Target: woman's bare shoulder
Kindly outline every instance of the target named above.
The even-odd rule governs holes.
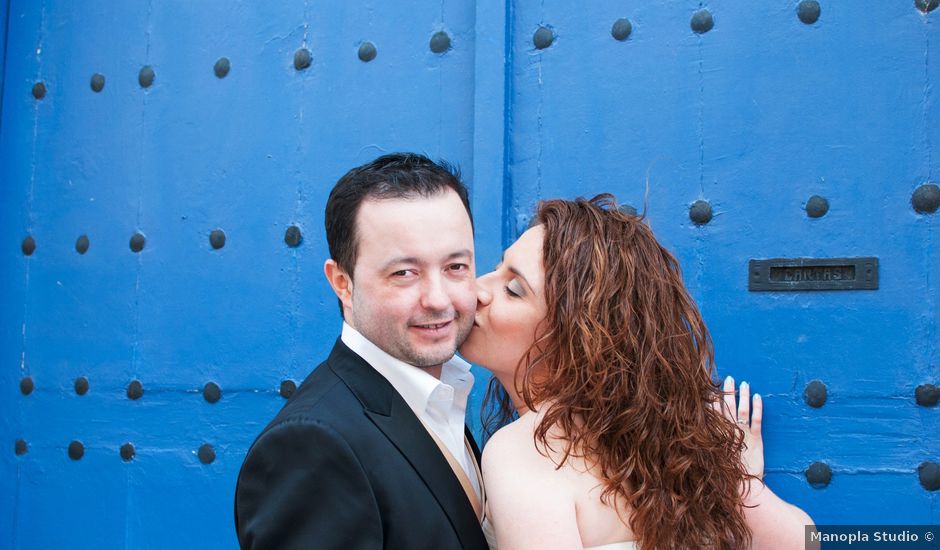
[[[484,448],[482,469],[487,495],[488,513],[495,528],[500,547],[523,548],[574,548],[580,545],[575,501],[570,484],[559,478],[559,473],[549,458],[538,452],[533,438],[535,425],[531,413],[504,427],[491,437]]]
[[[483,463],[485,467],[489,463],[495,465],[505,459],[514,457],[518,452],[527,450],[527,446],[532,446],[532,431],[523,423],[524,417],[502,427],[488,439],[483,450]]]
[[[483,463],[484,475],[487,470],[525,472],[526,477],[535,476],[553,475],[556,471],[556,466],[551,457],[555,453],[549,452],[540,452],[540,447],[536,444],[535,433],[539,420],[539,415],[533,412],[525,415],[497,431],[488,441],[483,451]]]

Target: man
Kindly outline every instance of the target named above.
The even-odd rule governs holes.
[[[471,330],[476,303],[472,221],[465,187],[452,170],[415,154],[394,154],[379,158],[342,176],[328,198],[325,221],[331,258],[323,269],[339,300],[344,322],[341,336],[328,357],[309,376],[250,448],[239,475],[235,505],[236,527],[241,548],[386,549],[487,549],[480,525],[482,481],[477,465],[479,452],[464,424],[466,402],[473,380],[468,364],[453,356],[456,349]]]

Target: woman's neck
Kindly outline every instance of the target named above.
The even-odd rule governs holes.
[[[530,410],[526,405],[524,400],[521,395],[517,392],[515,381],[511,375],[507,373],[494,373],[494,375],[507,393],[514,408],[519,416],[526,414]]]

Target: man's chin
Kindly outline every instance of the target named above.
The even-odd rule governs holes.
[[[433,349],[417,350],[412,354],[412,360],[408,363],[420,368],[429,368],[438,366],[449,360],[454,356],[456,349],[455,345],[436,347]]]

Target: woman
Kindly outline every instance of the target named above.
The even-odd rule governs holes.
[[[683,285],[677,260],[658,243],[643,219],[620,212],[612,196],[603,194],[591,200],[541,202],[533,226],[512,245],[495,271],[479,279],[479,300],[474,329],[459,351],[466,359],[491,369],[503,393],[501,411],[504,421],[515,412],[520,417],[491,436],[482,457],[490,526],[500,550],[595,548],[803,548],[803,526],[812,522],[804,512],[780,500],[761,482],[763,463],[760,429],[761,400],[755,395],[752,419],[748,385],[741,383],[741,407],[735,407],[734,381],[728,378],[723,392],[712,380],[713,356],[710,338],[699,313]]]

